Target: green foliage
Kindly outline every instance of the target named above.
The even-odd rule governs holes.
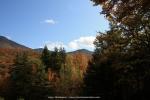
[[[27,54],[25,53],[20,53],[19,55],[18,53],[14,62],[13,67],[11,74],[11,91],[9,95],[9,96],[16,98],[15,100],[20,97],[25,99],[26,100],[30,100],[28,99],[34,100],[32,99],[40,100],[48,97],[48,95],[52,95],[52,92],[50,84],[47,78],[46,71],[45,73],[45,68],[42,64],[40,60],[35,58],[29,58]]]
[[[46,70],[48,70],[48,68],[49,68],[54,71],[58,73],[59,73],[60,70],[62,65],[65,64],[66,58],[66,53],[64,48],[59,48],[61,49],[55,48],[53,52],[50,53],[46,46],[45,47],[42,53],[41,59],[45,66],[46,66]]]
[[[66,53],[64,49],[65,48],[59,48],[61,49],[56,48],[55,47],[54,52],[51,53],[50,61],[51,63],[52,68],[50,68],[58,73],[59,73],[59,69],[60,70],[62,65],[65,64],[66,58]]]
[[[45,67],[39,59],[34,58],[30,58],[29,60],[32,65],[33,69],[32,74],[33,72],[33,74],[34,79],[33,77],[34,80],[33,84],[39,83],[36,85],[44,85],[44,84],[47,79],[47,75],[45,71]]]
[[[46,71],[50,65],[50,53],[47,47],[48,46],[45,46],[41,56],[41,59],[43,63],[46,67]]]
[[[79,69],[75,68],[74,67],[72,64],[72,60],[74,59],[70,59],[72,58],[68,55],[67,54],[65,65],[62,65],[60,70],[60,74],[59,81],[56,82],[55,93],[56,94],[62,96],[75,96],[79,95],[79,94],[81,91],[82,80],[80,76],[82,74],[78,72],[80,72]]]
[[[32,86],[32,65],[28,62],[28,58],[26,53],[22,53],[24,54],[17,54],[16,59],[15,59],[13,67],[15,68],[12,69],[11,80],[12,78],[12,83],[14,90],[15,94],[18,96],[24,96],[22,97],[29,95],[31,86]]]
[[[58,80],[56,83],[57,84],[55,90],[55,94],[62,96],[69,96],[73,95],[71,88],[72,88],[73,83],[71,79],[72,79],[72,73],[71,66],[67,65],[68,66],[62,66],[60,70],[60,74],[59,72],[60,76],[59,82]]]

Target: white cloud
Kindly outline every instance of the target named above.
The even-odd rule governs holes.
[[[68,44],[68,48],[69,47],[72,49],[78,49],[79,47],[77,43],[73,41],[72,41]]]
[[[67,45],[71,48],[74,49],[82,49],[83,48],[94,49],[94,44],[93,43],[95,39],[95,37],[93,36],[87,36],[85,37],[81,37],[78,39],[72,41]]]
[[[43,23],[52,24],[56,24],[58,22],[52,19],[47,19],[43,21],[45,22]]]
[[[94,43],[95,37],[93,36],[84,36],[86,37],[81,37],[77,39],[71,41],[67,44],[65,44],[62,42],[53,42],[49,41],[45,42],[44,46],[45,44],[47,46],[49,50],[54,50],[55,47],[59,48],[62,47],[63,47],[67,50],[65,51],[70,51],[79,49],[83,49],[94,50],[94,46],[93,41]]]

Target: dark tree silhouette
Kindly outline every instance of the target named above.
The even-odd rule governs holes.
[[[47,47],[48,46],[45,46],[41,56],[41,59],[43,63],[46,67],[45,70],[47,71],[50,66],[51,66],[50,63],[50,55],[51,57],[50,52]]]
[[[102,5],[102,12],[110,22],[110,30],[97,36],[95,43],[96,48],[93,56],[93,60],[90,63],[86,74],[84,79],[85,81],[85,86],[84,90],[86,95],[99,95],[102,99],[107,100],[117,100],[115,99],[124,100],[134,100],[132,99],[141,100],[148,100],[150,97],[148,94],[150,87],[148,86],[150,77],[150,40],[150,7],[149,9],[150,4],[149,0],[91,0],[95,2],[95,5]]]

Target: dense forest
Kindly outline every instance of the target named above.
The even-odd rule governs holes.
[[[49,51],[47,47],[45,45],[45,47],[41,53],[28,49],[29,50],[21,49],[12,49],[1,48],[0,51],[0,96],[6,100],[16,100],[20,99],[31,100],[48,100],[48,97],[53,96],[78,96],[81,94],[83,85],[83,78],[87,68],[89,60],[92,58],[91,54],[84,53],[82,52],[78,52],[66,53],[65,49],[63,48],[57,48],[56,47],[54,51]]]
[[[38,53],[31,50],[26,50],[0,49],[0,96],[6,100],[17,100],[21,99],[30,100],[48,100],[50,96],[91,96],[100,97],[101,100],[149,100],[150,98],[150,57],[150,0],[91,0],[94,4],[94,6],[101,6],[102,8],[101,14],[105,15],[106,18],[109,22],[110,29],[105,32],[101,32],[97,35],[94,43],[95,47],[94,53],[92,55],[87,55],[80,53],[70,54],[66,53],[65,48],[55,48],[54,51],[49,51],[47,47],[45,46],[42,53]]]

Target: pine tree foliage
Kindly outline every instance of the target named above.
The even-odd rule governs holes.
[[[59,73],[60,70],[62,65],[64,65],[66,60],[66,52],[64,48],[59,48],[59,49],[55,47],[53,52],[52,50],[50,54],[50,52],[46,46],[45,47],[42,53],[41,59],[45,66],[46,66],[46,70],[48,70],[48,68],[49,68],[57,73]]]
[[[50,84],[47,78],[47,76],[45,70],[45,66],[43,65],[42,64],[40,60],[33,58],[28,57],[27,53],[25,52],[26,53],[21,53],[17,54],[16,59],[14,61],[13,68],[11,72],[11,78],[10,76],[11,82],[11,91],[9,95],[10,97],[11,95],[14,99],[15,100],[21,97],[22,98],[24,98],[26,100],[32,100],[34,99],[39,100],[44,99],[48,97],[48,95],[52,95],[52,92]]]
[[[43,63],[46,67],[45,70],[47,70],[50,65],[50,52],[47,47],[48,46],[45,46],[41,56],[41,59]]]

